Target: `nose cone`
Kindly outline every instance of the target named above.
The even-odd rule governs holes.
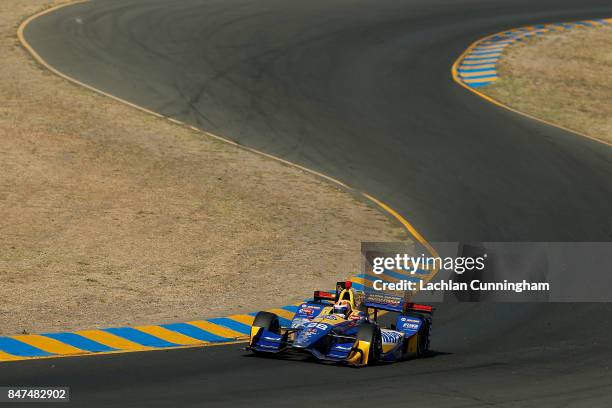
[[[316,324],[312,323],[306,325],[303,330],[299,332],[293,344],[294,347],[299,348],[308,348],[314,344],[327,334],[331,330],[332,326],[325,324]]]

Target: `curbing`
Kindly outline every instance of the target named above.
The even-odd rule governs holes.
[[[552,32],[559,32],[575,28],[607,26],[612,24],[612,18],[607,18],[564,23],[545,24],[523,27],[502,32],[485,37],[474,42],[464,51],[454,63],[451,69],[451,73],[454,81],[463,87],[491,103],[505,109],[533,120],[543,123],[608,146],[612,146],[612,143],[601,140],[576,130],[559,125],[513,108],[498,100],[483,93],[479,89],[491,84],[498,79],[497,70],[497,65],[505,48],[509,45],[533,36],[539,36]]]
[[[506,47],[530,37],[543,35],[547,33],[563,31],[578,28],[601,26],[612,24],[612,19],[599,19],[595,20],[587,20],[568,23],[559,23],[535,25],[509,30],[486,37],[472,44],[460,58],[453,68],[453,76],[463,84],[471,88],[481,88],[491,84],[498,79],[497,65]]]

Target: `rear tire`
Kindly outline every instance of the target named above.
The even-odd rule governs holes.
[[[417,352],[417,357],[422,357],[426,355],[429,351],[429,335],[430,329],[428,320],[424,320],[421,328],[418,333]]]
[[[430,326],[431,320],[426,314],[412,312],[405,315],[408,317],[419,319],[423,322],[417,334],[417,345],[416,356],[421,357],[426,355],[429,353],[430,339]]]
[[[382,337],[380,329],[376,324],[366,323],[359,328],[357,335],[357,340],[362,341],[369,342],[370,344],[368,359],[367,365],[373,365],[377,363],[380,359],[380,355],[382,354]]]

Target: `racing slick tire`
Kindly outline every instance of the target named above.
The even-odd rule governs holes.
[[[416,357],[423,357],[429,353],[430,341],[431,324],[431,320],[425,315],[420,313],[410,313],[405,316],[422,320],[423,322],[418,332],[417,336],[417,342]]]
[[[256,316],[254,320],[252,326],[260,327],[268,331],[278,334],[281,332],[280,327],[280,323],[279,319],[277,315],[273,313],[263,311],[259,311]],[[270,354],[268,353],[252,350],[256,356],[266,357],[270,357]],[[252,345],[257,338],[250,338],[250,344]],[[284,337],[286,343],[286,333]]]
[[[422,357],[428,354],[429,350],[430,336],[430,326],[428,321],[425,319],[420,330],[419,329],[417,344],[417,356]]]
[[[357,335],[357,340],[358,342],[362,341],[370,344],[366,365],[373,365],[377,363],[380,359],[382,352],[382,337],[380,328],[376,325],[371,323],[365,323],[360,326]]]
[[[256,315],[252,325],[258,327],[262,327],[268,331],[278,334],[280,334],[280,322],[278,316],[275,314],[270,312],[260,311]]]

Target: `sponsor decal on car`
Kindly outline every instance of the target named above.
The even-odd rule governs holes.
[[[309,328],[315,328],[321,330],[326,330],[328,327],[328,325],[323,323],[319,323],[313,322],[311,323],[309,323],[304,327]]]
[[[314,309],[310,307],[303,307],[301,311],[303,314],[310,315],[314,314]]]
[[[382,341],[385,343],[400,343],[403,338],[403,333],[392,331],[383,330],[381,333]]]
[[[418,319],[405,317],[401,317],[399,326],[400,326],[400,329],[403,329],[418,330],[422,322]]]

